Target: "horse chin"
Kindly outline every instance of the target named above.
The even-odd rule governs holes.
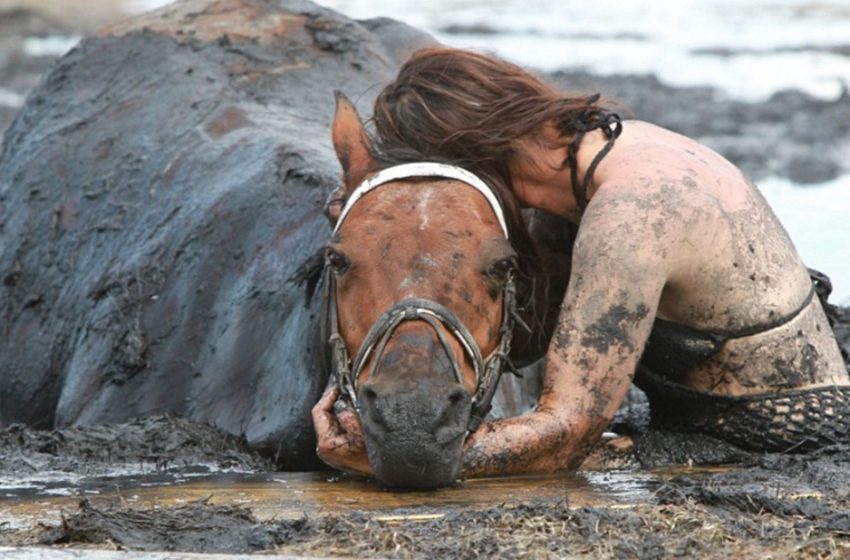
[[[398,439],[378,443],[365,432],[366,445],[373,474],[383,485],[396,489],[430,489],[452,485],[460,478],[462,469],[463,433],[447,442],[442,443],[432,435],[410,433]]]

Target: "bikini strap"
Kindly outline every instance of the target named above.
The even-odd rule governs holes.
[[[733,333],[728,334],[728,339],[741,338],[763,333],[786,324],[795,318],[807,308],[814,298],[816,294],[816,288],[813,282],[809,293],[800,306],[790,313],[766,324],[758,325],[739,330]]]
[[[586,111],[570,123],[570,127],[575,131],[575,135],[568,148],[568,154],[567,163],[570,168],[572,189],[580,215],[584,212],[589,202],[587,195],[591,180],[596,169],[603,159],[612,149],[615,141],[620,135],[622,131],[622,121],[618,114],[602,109],[595,109]],[[578,169],[577,156],[580,145],[586,133],[596,129],[601,129],[606,136],[607,140],[606,144],[595,156],[581,182],[578,177]],[[587,104],[591,105],[599,99],[599,94],[595,94],[586,100]]]

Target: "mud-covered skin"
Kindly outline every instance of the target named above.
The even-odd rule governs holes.
[[[333,89],[347,89],[367,103],[375,84],[388,80],[409,49],[431,43],[430,37],[386,20],[358,23],[304,1],[189,0],[114,26],[83,42],[53,66],[5,134],[0,167],[0,426],[16,422],[45,427],[117,422],[169,411],[246,437],[250,445],[276,458],[280,468],[310,468],[317,465],[310,409],[322,392],[327,374],[321,369],[320,306],[295,279],[299,266],[322,246],[330,230],[321,208],[339,173],[327,132],[333,109]]]
[[[702,330],[730,332],[776,321],[794,312],[809,295],[812,281],[789,239],[757,190],[734,166],[709,149],[689,139],[645,123],[628,121],[614,148],[596,171],[590,204],[581,218],[573,255],[570,283],[548,354],[543,391],[536,411],[523,417],[495,422],[483,427],[468,443],[467,470],[474,475],[552,470],[576,465],[605,427],[623,399],[656,316]],[[712,360],[687,373],[683,382],[690,389],[720,395],[759,395],[809,387],[850,384],[837,344],[817,298],[796,319],[765,333],[731,341]],[[516,167],[514,181],[517,196],[527,204],[578,220],[566,173],[556,162],[564,160],[562,151],[540,148],[537,167]],[[600,132],[583,143],[579,155],[579,169],[584,170],[605,141]]]

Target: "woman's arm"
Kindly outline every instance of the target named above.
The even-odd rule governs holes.
[[[544,472],[577,467],[609,423],[624,398],[652,326],[660,297],[669,271],[670,237],[659,234],[664,228],[654,227],[640,199],[612,201],[597,200],[584,217],[574,249],[570,283],[548,351],[543,390],[536,410],[526,415],[484,424],[465,444],[465,476],[487,476],[525,472]]]

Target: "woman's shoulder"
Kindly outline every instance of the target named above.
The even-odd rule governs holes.
[[[660,171],[683,168],[690,169],[696,173],[710,170],[719,171],[732,176],[737,181],[745,182],[745,179],[737,167],[711,147],[674,130],[669,129],[645,121],[631,120],[625,122],[618,143],[626,157],[632,157],[635,163],[640,164],[636,169],[644,167],[656,168]]]
[[[751,197],[752,185],[738,168],[710,147],[676,132],[642,121],[626,121],[616,149],[604,163],[604,181],[600,183],[597,195],[612,201],[631,201],[646,208],[672,206],[678,208],[699,207],[703,212],[715,207],[728,211]]]

